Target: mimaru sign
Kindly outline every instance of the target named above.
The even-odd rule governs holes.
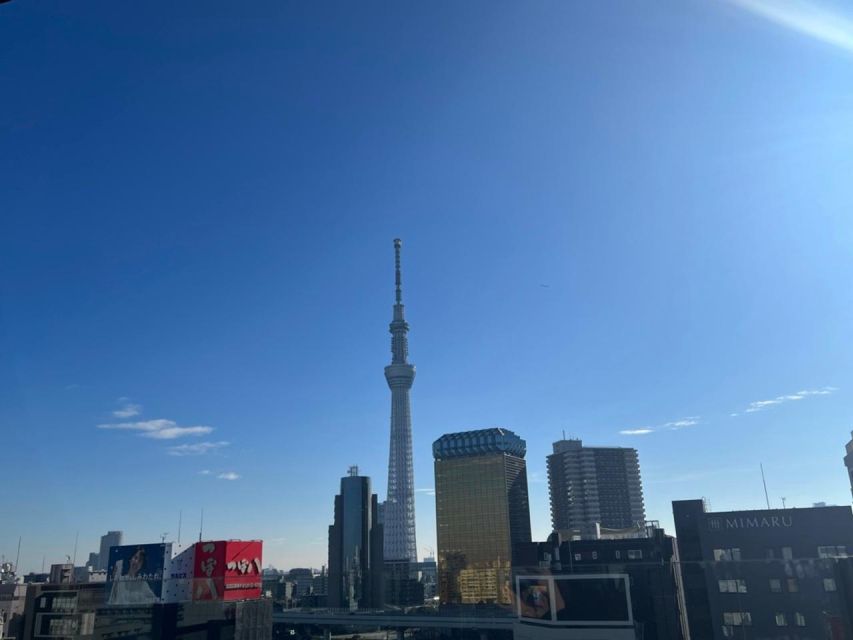
[[[792,517],[788,516],[759,516],[754,517],[714,518],[708,518],[708,528],[712,530],[735,529],[770,528],[788,528],[792,526],[793,522]]]

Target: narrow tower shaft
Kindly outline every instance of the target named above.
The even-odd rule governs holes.
[[[384,556],[386,560],[404,560],[417,561],[415,527],[410,391],[415,375],[415,367],[408,363],[408,342],[407,335],[409,326],[404,317],[400,256],[401,240],[395,238],[395,282],[396,290],[392,321],[390,325],[392,360],[390,365],[385,368],[385,377],[391,392],[391,423],[387,499],[384,511]]]

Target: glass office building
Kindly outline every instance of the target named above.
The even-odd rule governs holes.
[[[434,443],[439,595],[442,604],[471,604],[484,603],[511,604],[512,545],[531,539],[524,441],[508,429],[493,428],[445,435]]]
[[[348,476],[341,479],[341,493],[335,497],[334,524],[329,527],[328,604],[334,608],[360,609],[381,607],[383,603],[382,582],[383,556],[383,527],[378,522],[378,504],[376,494],[372,494],[370,478],[358,475],[358,467],[351,467]]]

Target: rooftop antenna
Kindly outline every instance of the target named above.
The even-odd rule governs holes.
[[[203,529],[204,511],[202,507],[201,512],[200,526],[199,535],[199,542],[203,541],[202,540]]]
[[[177,542],[180,547],[181,536],[182,514],[182,510],[179,510],[179,520],[178,527]]]
[[[161,534],[161,543],[165,543],[165,540],[168,534],[168,532],[164,532],[162,533]]]
[[[357,465],[351,465],[348,470],[348,475],[351,477],[357,477],[359,473],[359,470]]]
[[[564,430],[563,428],[562,432],[562,436],[563,440],[566,440],[565,428]]]
[[[766,501],[767,509],[770,510],[769,496],[767,490],[766,482],[763,467],[763,463],[760,463],[761,474],[763,483]]]
[[[15,564],[15,570],[16,576],[18,573],[18,565],[20,556],[21,542],[21,536],[19,536],[19,539]]]
[[[79,534],[79,530],[78,530],[75,535],[75,540],[73,554],[72,565],[76,565],[76,559],[78,546]]]
[[[781,497],[782,504],[784,510],[786,507],[786,497]]]

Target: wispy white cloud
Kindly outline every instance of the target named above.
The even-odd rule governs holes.
[[[840,48],[853,53],[853,18],[837,11],[833,11],[822,3],[811,0],[729,0],[730,3],[781,26],[823,42]]]
[[[675,430],[695,425],[699,423],[699,416],[689,416],[675,421],[668,422],[662,425],[663,428],[667,428]]]
[[[222,448],[227,447],[230,443],[226,441],[221,441],[217,442],[202,442],[190,444],[185,444],[172,446],[167,449],[168,455],[179,456],[193,456],[204,455]]]
[[[231,471],[221,473],[216,477],[219,479],[233,481],[240,479],[242,477],[238,473]]]
[[[208,469],[203,469],[198,472],[199,475],[210,475],[211,473],[212,472]]]
[[[818,389],[796,391],[796,393],[778,396],[771,399],[755,401],[751,402],[744,411],[746,413],[752,413],[760,411],[772,406],[794,401],[798,401],[811,396],[822,396],[830,394],[837,390],[835,387],[828,386]]]
[[[181,427],[175,426],[161,429],[156,431],[152,431],[141,434],[144,437],[158,439],[174,439],[189,436],[205,435],[212,432],[214,428],[207,426],[203,426]]]
[[[121,406],[120,408],[112,412],[113,416],[119,418],[124,419],[134,417],[140,415],[142,411],[142,406],[139,404],[130,402],[129,398],[123,397],[116,400]]]
[[[104,424],[100,424],[96,427],[100,429],[123,430],[131,430],[147,432],[150,431],[155,431],[177,425],[174,421],[163,419],[156,419],[144,421]]]
[[[622,435],[644,435],[663,430],[677,430],[695,425],[700,423],[700,416],[687,416],[677,420],[671,421],[655,426],[645,426],[637,428],[627,429],[618,432]]]
[[[434,488],[429,487],[431,488],[424,488],[416,489],[415,492],[418,493],[422,493],[427,495],[434,496],[435,492]]]
[[[179,427],[175,421],[164,419],[155,419],[143,421],[103,424],[97,425],[98,429],[139,431],[141,436],[156,439],[174,439],[189,436],[196,436],[209,434],[213,431],[213,427],[203,426]]]

